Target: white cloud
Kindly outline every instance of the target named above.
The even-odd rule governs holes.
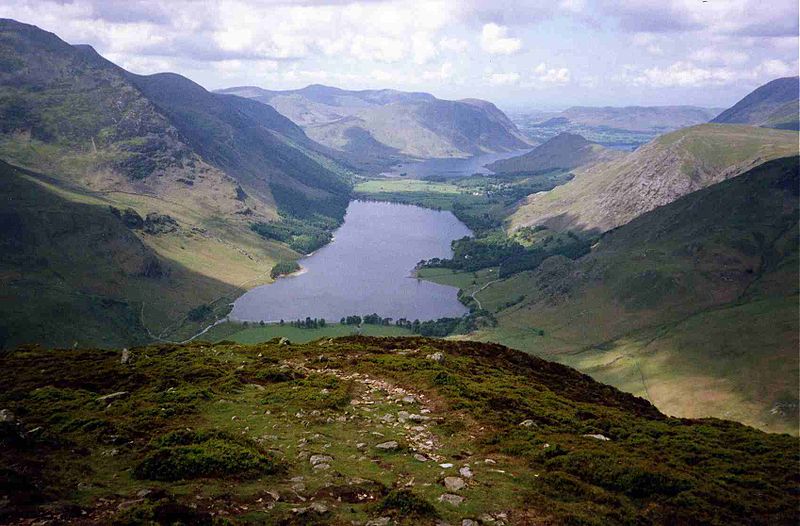
[[[727,68],[706,68],[697,66],[690,62],[676,62],[665,68],[658,67],[648,68],[632,79],[635,84],[656,87],[694,87],[717,84],[723,84],[731,81],[735,78],[735,74]]]
[[[771,59],[763,62],[756,69],[756,74],[772,77],[780,77],[796,75],[798,74],[798,64],[791,65],[778,59]]]
[[[749,59],[748,54],[740,51],[729,49],[717,49],[710,47],[697,50],[691,56],[692,60],[706,64],[712,64],[717,65],[721,64],[738,65],[746,63]]]
[[[563,85],[569,83],[571,76],[569,68],[548,68],[547,63],[541,62],[534,70],[533,81],[535,84],[556,85]]]
[[[494,23],[488,23],[483,26],[480,39],[481,47],[487,52],[491,54],[502,55],[509,55],[518,52],[522,46],[522,42],[520,39],[507,36],[508,32],[508,28]]]
[[[426,71],[422,73],[422,77],[424,80],[439,81],[452,80],[454,72],[454,68],[453,64],[449,62],[444,62],[439,69],[434,70]]]
[[[462,53],[466,51],[469,47],[469,43],[465,40],[457,38],[444,37],[440,39],[439,44],[440,49],[451,52],[458,53]]]
[[[520,75],[515,72],[510,72],[506,73],[492,73],[488,75],[487,79],[490,85],[498,86],[505,85],[510,85],[517,84],[520,79]]]

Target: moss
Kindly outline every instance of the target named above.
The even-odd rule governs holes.
[[[245,439],[232,437],[224,433],[212,431],[204,432],[182,430],[167,434],[153,441],[154,449],[134,468],[134,474],[137,478],[154,480],[169,481],[202,477],[225,477],[254,478],[280,471],[281,466],[272,455],[259,450],[255,444]]]
[[[384,498],[380,504],[379,508],[384,511],[389,511],[395,513],[404,518],[415,517],[421,517],[436,518],[438,514],[434,506],[418,495],[409,490],[402,489],[390,491]]]

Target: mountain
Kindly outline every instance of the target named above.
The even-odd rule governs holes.
[[[575,123],[587,126],[636,131],[670,131],[702,123],[707,122],[719,113],[719,109],[688,106],[640,106],[618,107],[593,107],[576,106],[567,109],[558,114],[556,118],[565,119]]]
[[[477,337],[496,341],[574,366],[599,380],[648,399],[665,413],[689,417],[713,416],[733,419],[768,430],[796,433],[798,428],[798,313],[798,191],[800,183],[797,156],[766,162],[737,177],[701,189],[641,215],[626,224],[603,234],[588,255],[575,261],[562,257],[549,258],[536,271],[523,273],[493,284],[477,296],[484,308],[496,313],[499,327],[482,331]],[[509,308],[508,298],[523,297]]]
[[[486,167],[495,172],[503,173],[538,172],[559,169],[569,170],[591,164],[608,161],[622,157],[624,153],[605,148],[598,144],[588,141],[580,135],[569,133],[562,133],[520,156],[494,162]]]
[[[352,524],[456,524],[470,517],[489,524],[710,524],[795,525],[797,437],[767,434],[730,421],[670,419],[644,400],[599,383],[575,370],[496,345],[415,338],[349,337],[298,345],[285,341],[246,346],[229,343],[149,346],[124,351],[23,349],[0,354],[0,416],[0,477],[4,498],[0,518],[4,523],[41,522],[88,524]]]
[[[800,126],[798,115],[798,101],[800,97],[800,77],[786,77],[774,80],[761,86],[715,118],[710,122],[729,124],[747,124],[772,128],[798,130]]]
[[[295,258],[328,237],[343,217],[350,190],[350,172],[325,154],[327,149],[308,138],[302,129],[270,107],[243,98],[210,93],[188,79],[174,74],[134,75],[104,59],[88,46],[73,46],[36,27],[9,20],[0,20],[0,158],[10,164],[4,170],[20,170],[39,184],[25,185],[25,192],[41,193],[44,201],[54,199],[48,192],[71,203],[62,203],[63,209],[78,210],[73,204],[91,204],[133,213],[143,222],[151,213],[172,225],[154,236],[137,227],[131,232],[144,245],[135,250],[156,258],[166,268],[181,268],[198,280],[197,288],[188,283],[183,293],[166,294],[168,305],[137,304],[131,295],[127,311],[138,311],[142,327],[154,333],[187,336],[205,320],[191,314],[194,308],[207,313],[210,305],[225,305],[243,288],[268,281],[269,269],[278,261]],[[42,291],[59,288],[75,299],[81,295],[77,282],[91,289],[110,289],[108,278],[116,263],[100,257],[97,272],[87,268],[82,281],[62,280],[56,272],[37,276]],[[93,265],[90,259],[70,260],[52,252],[46,257],[53,267],[76,264]],[[252,229],[271,222],[289,233],[266,239]],[[118,292],[135,290],[135,279],[112,290],[109,299],[126,301]],[[22,302],[22,289],[4,290],[8,301]],[[17,271],[24,273],[32,261],[16,259]],[[57,345],[71,344],[74,340],[55,339],[42,342]],[[107,340],[77,339],[86,346]],[[74,316],[89,325],[96,323],[88,316]],[[103,248],[105,236],[95,240]],[[13,214],[34,213],[31,208]],[[22,191],[19,184],[8,188]],[[59,308],[71,308],[69,301]]]
[[[351,91],[320,85],[310,85],[303,89],[284,91],[272,91],[254,87],[237,87],[225,89],[217,92],[246,97],[269,105],[302,127],[311,138],[320,143],[341,152],[374,169],[387,166],[400,160],[453,157],[465,157],[488,152],[511,151],[529,146],[527,141],[503,112],[489,102],[475,99],[456,101],[440,100],[429,94],[386,90]]]
[[[546,225],[556,230],[571,229],[603,232],[624,224],[646,212],[669,203],[684,195],[740,174],[767,160],[798,153],[798,136],[796,132],[737,125],[705,124],[684,129],[664,135],[620,159],[575,170],[575,178],[549,192],[530,196],[511,217],[511,229],[535,225]]]

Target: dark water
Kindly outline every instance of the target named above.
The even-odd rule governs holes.
[[[491,153],[464,159],[431,159],[420,162],[403,163],[380,175],[391,177],[398,177],[402,174],[409,178],[420,179],[431,176],[456,177],[466,177],[476,174],[492,174],[493,172],[483,166],[496,161],[525,154],[531,149],[526,149],[509,152]]]
[[[353,201],[349,205],[343,226],[335,234],[334,241],[308,257],[299,261],[305,272],[299,275],[281,278],[274,283],[253,289],[236,300],[231,318],[243,321],[278,321],[309,317],[337,321],[344,316],[376,313],[384,317],[426,320],[465,314],[467,310],[457,299],[455,288],[418,280],[410,275],[420,259],[451,257],[450,241],[472,234],[452,213],[430,210],[414,206],[388,203]]]

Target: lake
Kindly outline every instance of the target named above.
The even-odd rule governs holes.
[[[352,201],[348,207],[343,225],[336,231],[332,242],[299,262],[303,270],[300,274],[279,278],[273,283],[252,289],[236,300],[230,318],[239,321],[271,321],[319,318],[337,322],[344,316],[376,313],[384,317],[426,320],[461,316],[469,311],[457,299],[458,289],[416,279],[413,275],[414,266],[423,259],[452,257],[451,241],[473,233],[451,213],[392,203]]]
[[[407,178],[420,179],[431,176],[456,177],[466,177],[476,174],[490,174],[495,173],[485,167],[485,165],[500,160],[522,155],[528,152],[532,149],[525,149],[508,152],[489,153],[468,158],[456,159],[451,158],[433,159],[417,162],[402,163],[381,174],[386,177],[400,177],[403,173]]]

